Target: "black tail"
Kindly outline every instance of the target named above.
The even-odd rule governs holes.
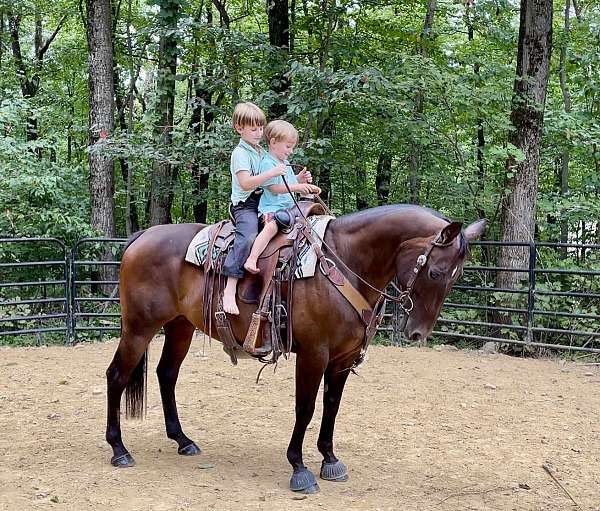
[[[143,417],[142,413],[146,399],[147,369],[147,355],[148,351],[146,350],[132,374],[126,388],[126,395],[125,410],[127,418],[137,418],[142,419]]]

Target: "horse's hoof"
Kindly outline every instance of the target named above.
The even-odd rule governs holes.
[[[319,492],[320,490],[315,477],[311,471],[304,467],[305,468],[295,470],[290,481],[290,488],[292,491],[299,492],[306,494],[311,494]]]
[[[325,480],[329,481],[338,482],[344,482],[348,480],[348,474],[347,467],[339,460],[333,463],[327,463],[323,461],[320,473],[320,477]]]
[[[178,449],[178,454],[186,456],[191,456],[200,454],[202,452],[200,448],[193,442],[191,442],[191,443],[184,447]]]
[[[123,468],[127,468],[135,466],[135,461],[133,457],[127,452],[119,456],[113,456],[111,459],[111,463],[114,467]]]

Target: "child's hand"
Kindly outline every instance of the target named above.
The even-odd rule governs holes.
[[[271,169],[272,177],[285,176],[287,172],[286,170],[286,166],[282,163]]]
[[[307,183],[305,184],[300,183],[296,185],[295,191],[303,195],[314,194],[319,194],[321,193],[321,189],[317,186],[310,184]]]
[[[297,179],[298,183],[312,183],[312,176],[310,172],[305,166],[302,171],[297,174]]]

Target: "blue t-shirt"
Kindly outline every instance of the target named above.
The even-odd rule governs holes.
[[[235,205],[246,200],[253,192],[253,190],[247,191],[243,190],[237,178],[237,173],[243,170],[250,172],[251,175],[258,175],[261,158],[264,154],[264,150],[260,149],[260,153],[251,145],[243,140],[241,140],[232,153],[231,158],[230,170],[232,177],[232,183],[231,202]]]
[[[260,214],[275,212],[280,209],[290,208],[294,205],[294,201],[288,192],[279,194],[273,193],[267,188],[271,185],[278,184],[284,185],[283,176],[277,176],[262,184],[263,192],[261,196],[258,209]],[[283,162],[286,166],[286,181],[290,187],[294,184],[298,183],[297,179],[288,161],[286,160],[282,162],[267,152],[263,157],[260,163],[259,168],[260,174],[277,166]]]

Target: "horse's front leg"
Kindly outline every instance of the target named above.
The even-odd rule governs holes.
[[[298,352],[296,367],[296,391],[295,410],[296,420],[287,453],[288,460],[292,466],[293,472],[290,482],[290,488],[294,491],[306,493],[317,493],[319,489],[315,476],[303,463],[302,447],[307,427],[313,416],[318,389],[327,364],[327,354],[315,352]]]
[[[350,372],[346,367],[339,367],[330,365],[325,372],[325,381],[323,399],[323,413],[320,431],[317,444],[319,450],[323,456],[323,460],[320,475],[322,479],[339,482],[348,480],[347,468],[342,462],[338,460],[333,451],[333,437],[336,418],[345,384]]]

